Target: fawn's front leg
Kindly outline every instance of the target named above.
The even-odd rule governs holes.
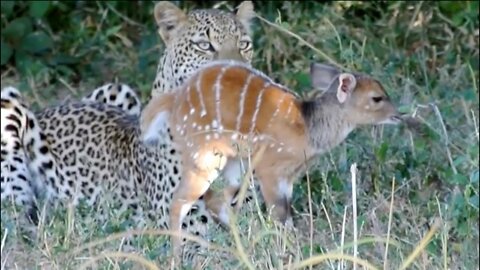
[[[267,211],[271,211],[272,216],[278,221],[285,225],[293,225],[291,203],[293,187],[293,182],[291,179],[287,179],[284,175],[280,175],[274,168],[260,168],[256,168],[256,175],[260,182],[260,188],[266,204]]]

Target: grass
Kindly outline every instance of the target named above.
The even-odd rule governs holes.
[[[393,99],[403,111],[416,117],[423,125],[420,134],[403,127],[370,127],[356,131],[343,144],[319,159],[318,164],[294,189],[294,200],[296,231],[286,232],[260,214],[255,204],[244,205],[245,211],[237,216],[230,232],[213,227],[214,243],[206,257],[205,264],[212,269],[353,269],[352,259],[358,262],[357,269],[434,269],[478,269],[479,249],[478,123],[479,119],[478,72],[479,55],[478,2],[461,3],[403,2],[373,4],[344,1],[339,2],[299,4],[295,2],[254,4],[260,17],[255,24],[255,56],[253,64],[276,80],[300,92],[308,90],[308,69],[310,62],[332,60],[345,68],[370,73],[382,82]],[[151,16],[152,3],[138,4],[134,12],[123,4],[95,2],[72,8],[63,29],[45,24],[54,41],[56,53],[68,52],[84,59],[70,64],[44,64],[49,55],[32,57],[31,71],[22,71],[22,61],[10,61],[1,68],[2,87],[11,83],[23,90],[35,109],[67,98],[78,98],[107,81],[115,78],[138,89],[144,102],[148,97],[162,45],[159,41]],[[2,205],[2,269],[76,269],[86,263],[95,263],[95,269],[168,269],[167,237],[158,236],[163,232],[144,233],[137,243],[139,252],[121,254],[122,237],[72,253],[87,243],[122,231],[129,225],[113,211],[108,222],[101,224],[94,222],[86,209],[58,209],[52,219],[41,225],[36,239],[29,244],[21,239],[18,221],[3,214],[13,212]],[[350,169],[352,164],[358,165],[354,183]],[[2,11],[2,32],[8,20]],[[196,4],[188,2],[181,5],[195,8]],[[214,2],[206,2],[203,6],[212,6]]]

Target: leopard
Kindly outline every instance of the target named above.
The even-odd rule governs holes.
[[[147,147],[141,142],[138,115],[142,107],[135,101],[131,108],[110,104],[107,90],[116,89],[114,84],[99,89],[81,101],[70,101],[54,105],[33,113],[25,104],[18,106],[20,94],[8,88],[2,90],[2,198],[13,196],[23,203],[42,200],[54,204],[78,204],[83,201],[92,206],[100,205],[107,195],[112,197],[119,211],[129,210],[136,226],[143,227],[147,218],[154,221],[156,228],[169,228],[168,212],[172,195],[180,180],[181,164],[179,153],[172,143],[162,143],[153,148]],[[151,94],[153,96],[175,90],[196,71],[209,62],[220,59],[235,59],[251,64],[253,55],[251,24],[255,16],[252,1],[244,1],[232,12],[215,9],[196,9],[187,13],[170,2],[162,1],[155,4],[154,15],[160,37],[166,46],[160,58]],[[18,133],[12,135],[17,141],[19,153],[23,147],[28,163],[23,167],[25,181],[20,181],[21,185],[16,185],[19,177],[10,177],[8,184],[4,184],[4,163],[16,164],[14,158],[4,159],[10,152],[3,142],[3,119],[8,119],[15,115],[29,115],[26,120],[13,123]],[[201,199],[191,209],[183,225],[189,233],[208,239],[207,228],[216,222]],[[193,251],[185,253],[185,262],[191,262],[199,247],[197,245]],[[4,104],[3,93],[7,94],[14,93]],[[33,199],[28,199],[33,194]]]
[[[130,115],[139,116],[142,108],[142,104],[140,99],[136,91],[132,87],[127,84],[123,83],[115,83],[111,82],[103,85],[95,89],[81,99],[82,102],[100,102],[109,105],[115,106],[123,110]]]

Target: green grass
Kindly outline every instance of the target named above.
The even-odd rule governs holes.
[[[375,239],[358,246],[358,257],[381,269],[399,269],[432,227],[437,228],[431,239],[406,269],[478,269],[479,171],[479,108],[479,41],[478,2],[414,2],[410,3],[400,2],[374,4],[344,1],[323,3],[254,3],[258,14],[276,26],[257,19],[255,26],[255,55],[253,65],[280,82],[300,92],[309,90],[308,68],[311,61],[325,61],[325,55],[346,68],[371,74],[382,82],[394,101],[403,111],[416,117],[424,126],[420,134],[403,127],[369,127],[358,130],[336,149],[319,159],[318,166],[294,187],[294,200],[297,233],[284,235],[281,230],[251,209],[250,214],[237,217],[239,240],[246,256],[242,257],[231,234],[222,230],[213,231],[217,245],[231,248],[236,251],[225,259],[215,250],[209,253],[206,263],[213,269],[248,269],[248,265],[258,269],[288,269],[289,261],[294,264],[311,256],[336,251],[354,241],[350,165],[357,163],[356,196],[358,240]],[[43,16],[41,7],[30,7],[31,3],[20,2],[9,12],[2,1],[2,33],[14,19],[40,17],[32,21],[32,31],[43,31],[51,42],[33,52],[19,52],[3,64],[3,43],[12,39],[2,38],[2,86],[13,84],[23,90],[34,108],[54,104],[67,97],[77,98],[109,80],[116,79],[137,88],[144,101],[148,98],[160,53],[163,48],[153,23],[153,2],[116,3],[110,2],[51,4]],[[107,224],[98,224],[74,211],[60,210],[41,229],[37,239],[30,245],[19,239],[16,221],[3,215],[8,209],[2,210],[2,262],[14,269],[64,269],[76,266],[103,252],[117,250],[121,242],[115,241],[69,256],[69,252],[80,245],[122,230],[127,224],[113,212]],[[139,256],[152,261],[161,269],[168,267],[167,251],[162,244],[167,242],[165,237],[145,236],[139,240]],[[101,259],[97,269],[132,269],[134,263],[118,264],[115,259]],[[336,269],[340,261],[331,259],[317,265],[314,269]],[[386,243],[379,241],[388,237],[388,267],[384,268]],[[191,2],[181,4],[189,8],[200,7]],[[353,255],[352,246],[343,250],[344,254]],[[212,6],[215,2],[207,1],[202,7]],[[18,37],[15,44],[21,44],[23,37]]]

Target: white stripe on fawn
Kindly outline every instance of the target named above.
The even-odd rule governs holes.
[[[267,127],[271,127],[272,123],[274,120],[274,119],[278,114],[280,110],[280,107],[284,100],[286,96],[286,94],[283,94],[281,98],[277,104],[276,110],[275,111],[270,119],[268,124]]]
[[[200,117],[202,117],[206,115],[206,109],[201,90],[201,84],[202,76],[202,72],[200,72],[197,78],[196,83],[196,89],[198,93],[201,105],[202,110],[200,113]]]
[[[269,83],[267,82],[265,82],[263,87],[260,91],[260,94],[258,95],[255,110],[254,115],[253,115],[250,128],[249,133],[252,133],[254,128],[256,124],[257,117],[260,109],[261,101],[262,103],[263,94],[266,89],[269,85]]]
[[[240,131],[241,120],[244,112],[244,106],[246,93],[248,89],[249,85],[251,81],[256,75],[252,73],[251,72],[248,76],[244,86],[243,87],[241,91],[241,94],[239,104],[240,112],[236,120],[236,131]]]
[[[190,110],[193,109],[192,103],[191,102],[191,98],[190,94],[191,90],[190,84],[189,84],[186,90],[187,99],[188,105],[188,107]]]
[[[222,125],[221,122],[220,105],[221,101],[220,99],[220,95],[222,88],[221,81],[224,74],[229,67],[230,66],[223,66],[215,81],[214,87],[215,91],[216,114],[216,119],[218,120],[218,124],[221,126]],[[212,126],[214,129],[213,125],[212,123]]]
[[[290,114],[292,109],[293,103],[294,102],[290,101],[287,111],[285,118],[287,119],[288,118]]]

